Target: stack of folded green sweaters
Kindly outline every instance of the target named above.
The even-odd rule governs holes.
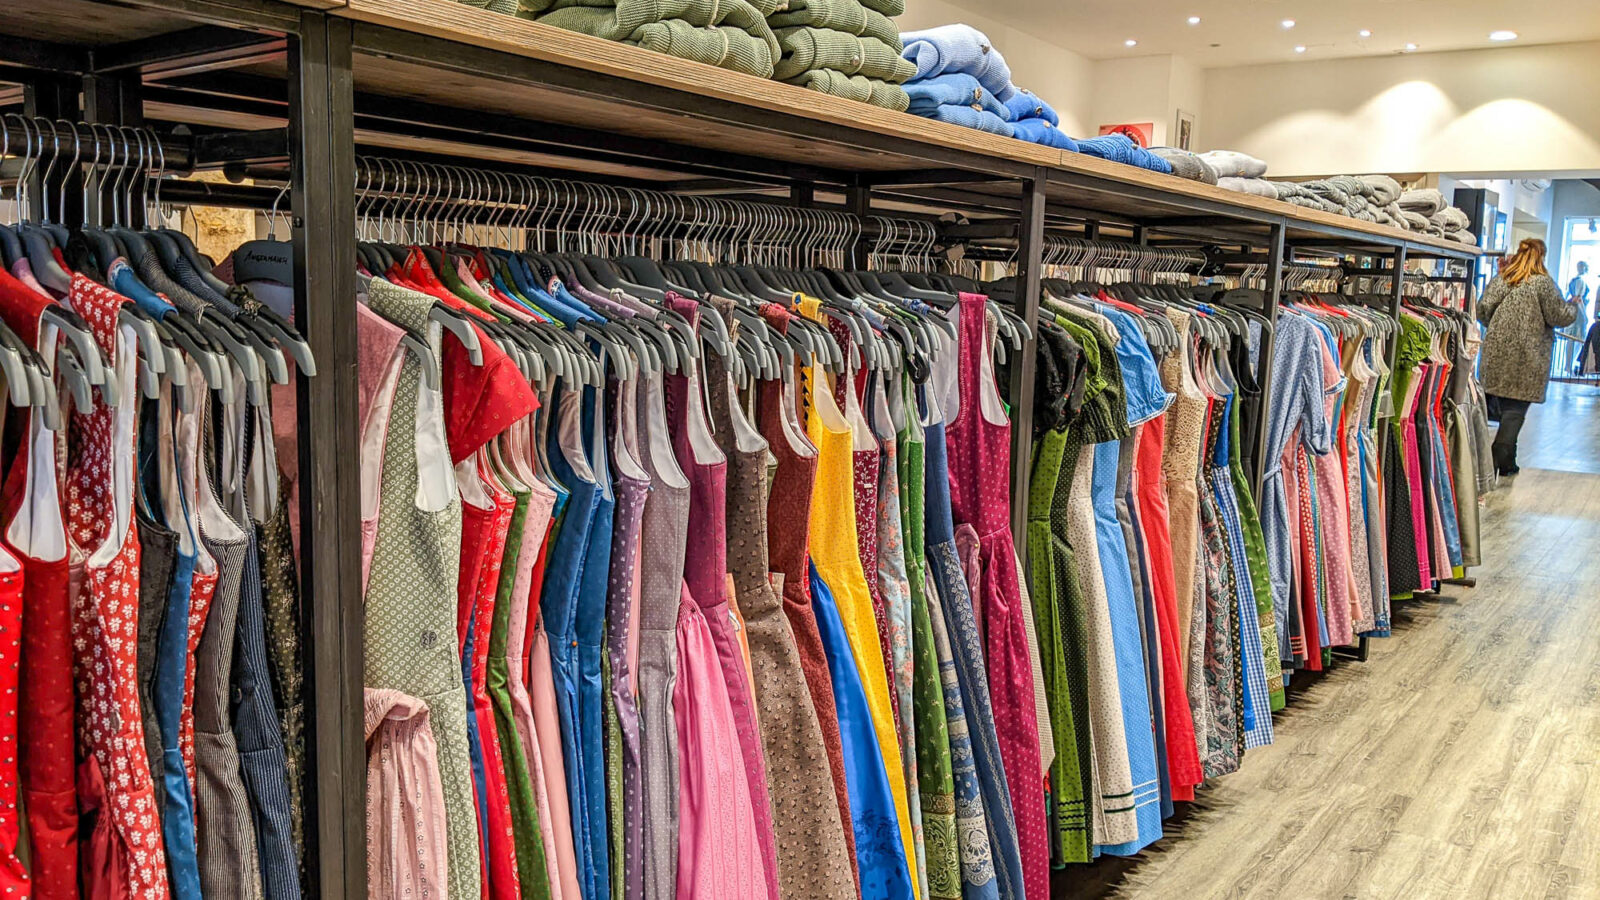
[[[783,52],[766,16],[777,12],[784,0],[517,0],[521,17],[597,37],[632,44],[669,55],[766,78],[774,77],[774,68]]]
[[[464,0],[493,9],[516,2],[518,15],[546,24],[764,78],[771,78],[898,111],[905,111],[910,101],[899,85],[917,74],[915,65],[901,58],[902,42],[891,16],[902,14],[905,0]]]
[[[776,34],[781,51],[773,77],[789,83],[898,111],[906,111],[910,100],[899,85],[917,74],[916,65],[901,58],[903,46],[898,29],[890,18],[904,11],[903,0],[779,0],[779,8],[767,15],[767,21]]]

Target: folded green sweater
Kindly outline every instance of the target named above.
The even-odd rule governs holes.
[[[917,74],[916,65],[902,58],[892,47],[874,38],[863,38],[838,31],[807,27],[790,27],[776,30],[781,52],[773,78],[788,81],[814,69],[832,69],[847,75],[858,75],[901,84]]]
[[[830,69],[813,69],[789,82],[827,94],[873,105],[899,112],[907,111],[909,99],[904,89],[897,85],[880,80],[866,78],[859,75],[849,75]]]
[[[786,7],[768,16],[768,24],[775,29],[799,26],[808,26],[846,32],[853,35],[875,38],[899,52],[903,49],[898,29],[887,17],[862,5],[861,0],[789,0]]]
[[[731,27],[765,43],[769,48],[768,56],[775,61],[781,50],[764,16],[745,0],[623,0],[615,7],[569,6],[554,9],[538,17],[539,22],[615,41],[631,41],[642,27],[655,23],[679,21],[688,26],[700,28]]]
[[[905,10],[904,0],[862,0],[863,4],[868,8],[888,17],[895,17],[903,14]]]
[[[774,72],[772,51],[768,43],[738,28],[727,26],[700,29],[678,19],[642,25],[626,42],[660,53],[765,78],[771,78]]]
[[[630,22],[661,21],[680,19],[696,26],[707,27],[721,24],[729,18],[731,7],[751,7],[763,18],[779,10],[785,0],[684,0],[520,0],[520,13],[523,17],[536,18],[554,10],[571,7],[617,8],[619,19]]]
[[[464,5],[499,13],[517,15],[517,0],[458,0]]]

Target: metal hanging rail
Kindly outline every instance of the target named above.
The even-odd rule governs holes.
[[[458,239],[473,230],[507,239],[521,233],[528,246],[541,250],[576,248],[599,255],[631,254],[671,244],[679,255],[760,260],[787,265],[847,265],[852,248],[864,242],[869,267],[931,271],[940,234],[933,222],[876,215],[863,217],[847,212],[669,192],[524,174],[502,169],[480,169],[403,159],[357,156],[354,190],[358,232],[413,240]]]

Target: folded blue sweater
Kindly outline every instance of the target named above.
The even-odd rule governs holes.
[[[1167,174],[1172,174],[1172,167],[1167,161],[1140,147],[1125,135],[1117,134],[1109,134],[1077,141],[1079,153]]]
[[[901,36],[904,46],[903,57],[917,65],[917,78],[927,78],[950,72],[958,72],[972,75],[1003,104],[1017,92],[1011,83],[1011,72],[1003,57],[982,32],[968,25],[953,24],[920,31],[904,32]]]
[[[938,106],[918,108],[914,104],[909,111],[922,117],[957,125],[1007,137],[1014,136],[1013,127],[999,115],[985,110],[975,109],[969,105],[947,104]]]
[[[1072,152],[1079,152],[1079,143],[1051,124],[1046,118],[1025,118],[1012,123],[1015,138]]]
[[[1055,110],[1048,104],[1030,91],[1018,90],[1015,95],[1004,103],[1009,113],[1008,119],[1014,122],[1032,118],[1046,120],[1053,126],[1059,125],[1059,118]]]
[[[944,105],[961,105],[980,108],[1003,118],[1008,118],[1006,106],[1002,104],[973,76],[963,73],[948,73],[939,76],[907,82],[903,86],[909,97],[912,112]]]

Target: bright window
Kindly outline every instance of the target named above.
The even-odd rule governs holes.
[[[1555,274],[1565,296],[1570,296],[1576,286],[1575,280],[1580,278],[1578,268],[1580,262],[1587,264],[1588,273],[1580,277],[1586,290],[1580,289],[1576,292],[1586,294],[1586,299],[1577,321],[1565,331],[1580,339],[1586,335],[1589,324],[1595,321],[1597,294],[1600,290],[1600,219],[1585,217],[1570,217],[1565,220],[1563,242],[1562,271]]]

